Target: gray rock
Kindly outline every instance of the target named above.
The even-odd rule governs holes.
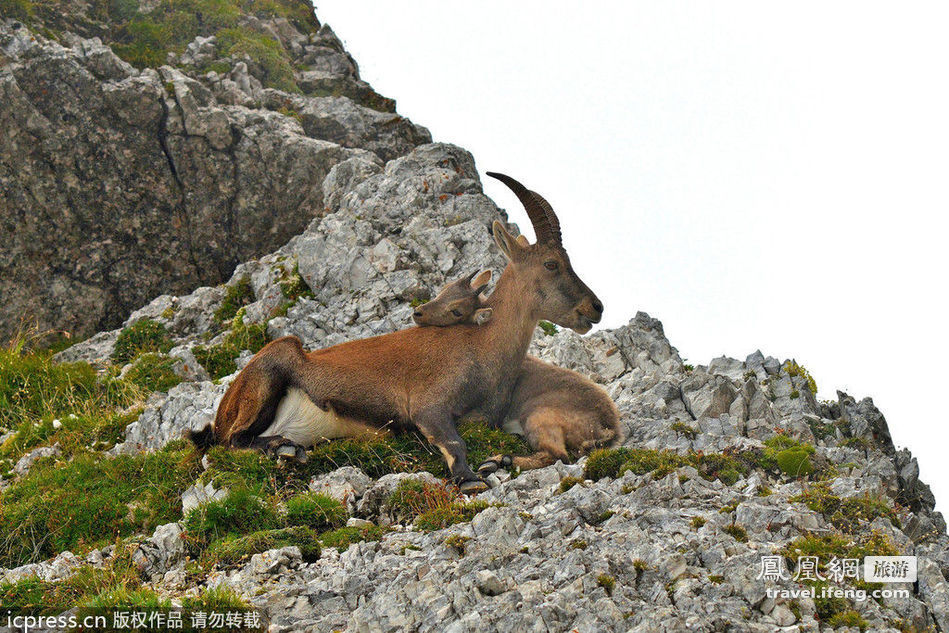
[[[45,446],[34,449],[21,457],[13,467],[13,472],[20,476],[26,475],[34,463],[41,458],[58,456],[62,453],[58,442],[50,446]]]
[[[211,483],[203,485],[199,483],[192,486],[182,493],[181,499],[182,505],[182,513],[184,517],[193,509],[207,502],[220,500],[225,498],[229,492],[226,488],[219,490],[215,489]]]
[[[350,466],[346,466],[326,474],[315,477],[309,482],[309,489],[340,501],[352,512],[356,510],[357,503],[364,495],[372,482],[372,479],[361,470]]]

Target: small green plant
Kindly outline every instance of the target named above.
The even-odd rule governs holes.
[[[143,319],[123,329],[117,339],[111,357],[114,362],[121,365],[130,362],[142,353],[151,352],[167,353],[173,345],[170,337],[164,325],[151,319]]]
[[[870,523],[881,517],[890,521],[894,526],[899,527],[900,523],[895,511],[889,506],[884,497],[872,497],[868,493],[860,496],[842,499],[833,493],[826,482],[818,482],[808,487],[799,495],[791,497],[788,501],[795,502],[802,502],[811,509],[822,514],[837,528],[850,533],[858,531],[862,522]]]
[[[732,523],[723,527],[722,531],[730,535],[738,541],[741,542],[748,542],[748,537],[747,532],[743,526],[733,523]]]
[[[841,446],[852,448],[865,451],[870,447],[870,442],[863,437],[851,437],[847,438],[840,443]]]
[[[783,370],[791,376],[797,376],[803,378],[806,382],[809,390],[812,394],[816,394],[818,390],[816,382],[809,372],[804,367],[800,365],[794,360],[788,360],[782,367]]]
[[[241,307],[232,321],[230,329],[221,343],[213,346],[197,346],[193,350],[196,359],[214,379],[220,379],[237,371],[236,358],[244,349],[256,354],[268,341],[266,326],[262,324],[244,324],[245,309]]]
[[[757,487],[757,496],[761,497],[765,497],[769,496],[774,493],[771,488],[762,484]]]
[[[444,539],[444,544],[455,549],[463,556],[465,555],[467,543],[472,539],[470,537],[457,534],[453,534]]]
[[[345,524],[348,514],[346,510],[339,501],[321,494],[309,492],[287,499],[286,506],[286,520],[289,525],[297,525],[306,526],[320,532],[338,528]]]
[[[605,589],[608,595],[612,595],[615,588],[616,582],[614,577],[610,575],[606,574],[600,574],[597,578],[597,584]]]
[[[649,565],[644,559],[640,558],[633,559],[633,567],[637,572],[641,574],[649,569]]]
[[[704,526],[707,522],[705,518],[698,516],[696,516],[691,519],[691,524],[693,528],[698,529]]]
[[[279,283],[283,296],[292,303],[296,303],[301,297],[310,298],[314,297],[312,290],[303,278],[299,270],[299,264],[295,262],[292,272],[284,279]]]
[[[387,531],[385,528],[375,525],[369,525],[367,526],[349,526],[340,528],[320,535],[320,540],[325,547],[334,547],[340,552],[344,552],[351,544],[366,541],[380,541]]]
[[[724,576],[720,575],[709,575],[709,581],[713,583],[714,584],[720,584],[724,582]]]
[[[687,373],[690,373],[694,371],[694,366],[691,364],[687,363],[683,363],[682,368],[683,366],[683,370]]]
[[[765,443],[765,449],[761,466],[779,469],[788,476],[799,477],[810,474],[814,469],[809,457],[816,451],[813,446],[799,442],[783,434],[778,434],[768,439]]]
[[[680,421],[676,421],[670,425],[670,429],[675,432],[683,435],[687,437],[691,440],[695,439],[698,433],[698,430],[691,426]]]
[[[735,511],[740,503],[740,500],[736,500],[728,504],[727,504],[720,508],[719,513],[726,514],[730,513]]]
[[[225,324],[231,321],[236,317],[239,310],[254,301],[255,297],[249,276],[245,275],[240,278],[232,285],[226,287],[224,297],[213,316],[214,320],[221,324]]]
[[[548,321],[541,320],[538,324],[538,327],[543,331],[546,336],[551,336],[555,335],[559,331],[558,327],[554,324]]]
[[[578,538],[571,541],[568,545],[568,549],[584,550],[587,549],[588,545],[587,541],[584,539]]]
[[[125,375],[126,380],[140,387],[147,392],[166,392],[181,382],[181,378],[173,371],[175,359],[150,352],[139,355]]]
[[[560,483],[559,489],[561,493],[566,492],[572,488],[576,485],[582,483],[584,480],[578,477],[568,476],[562,479]]]
[[[863,632],[869,627],[869,623],[863,619],[857,611],[850,609],[850,610],[839,612],[832,615],[828,621],[828,625],[833,628],[844,627],[854,627],[859,628]]]
[[[796,399],[800,397],[800,393],[797,389],[793,389],[790,393],[789,395],[790,399]]]
[[[465,503],[455,503],[449,506],[431,510],[420,515],[415,522],[417,528],[424,531],[432,531],[445,528],[453,524],[471,521],[475,515],[488,507],[488,503],[481,501],[474,501]]]

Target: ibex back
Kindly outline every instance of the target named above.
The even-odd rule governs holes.
[[[537,244],[524,246],[495,220],[492,235],[509,262],[488,302],[493,314],[486,325],[462,325],[448,329],[415,327],[380,336],[358,340],[311,352],[304,351],[298,339],[289,336],[272,342],[259,351],[233,381],[220,403],[213,428],[190,434],[199,449],[214,443],[272,451],[309,446],[325,437],[366,431],[370,428],[416,428],[443,454],[453,478],[466,493],[486,488],[467,463],[466,446],[456,430],[456,419],[475,408],[492,417],[498,417],[508,401],[536,324],[542,318],[584,334],[601,318],[603,307],[598,298],[577,276],[562,245],[559,221],[547,201],[508,176],[489,173],[512,189],[526,209],[537,235]],[[308,397],[308,414],[320,419],[281,418],[279,411],[299,411],[301,407],[280,404],[287,397],[299,399],[303,393]],[[294,441],[280,434],[291,425],[295,430]]]

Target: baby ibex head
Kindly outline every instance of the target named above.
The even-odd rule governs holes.
[[[492,274],[489,269],[475,276],[475,273],[446,285],[434,299],[416,308],[413,314],[413,319],[418,326],[447,326],[463,323],[471,323],[482,325],[491,319],[492,309],[482,306],[481,293],[485,290]]]
[[[602,318],[603,304],[574,271],[562,243],[559,221],[550,204],[537,193],[529,190],[520,183],[506,175],[488,172],[488,175],[500,180],[512,190],[524,206],[534,227],[537,238],[536,244],[530,245],[523,239],[514,238],[499,221],[495,221],[492,227],[495,241],[515,269],[520,291],[537,298],[531,318],[547,320],[582,334],[587,332]]]

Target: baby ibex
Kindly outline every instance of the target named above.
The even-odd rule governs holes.
[[[522,469],[539,468],[553,463],[558,459],[568,462],[570,453],[585,454],[595,448],[611,447],[621,443],[623,438],[618,411],[609,396],[593,382],[576,372],[549,364],[528,355],[524,360],[508,407],[504,414],[504,429],[523,435],[536,453],[525,457],[495,456],[480,465],[479,473],[485,474],[510,464]],[[492,316],[484,310],[481,294],[490,278],[490,271],[484,271],[472,282],[472,275],[445,286],[434,299],[418,307],[412,317],[419,326],[449,326],[464,323],[485,324]]]
[[[530,246],[516,240],[498,220],[493,223],[494,240],[509,261],[485,307],[493,311],[486,325],[460,325],[450,328],[414,327],[384,335],[349,342],[306,353],[297,337],[283,337],[264,346],[235,378],[223,396],[213,426],[189,435],[200,449],[215,443],[298,455],[321,439],[381,428],[416,428],[441,451],[453,478],[465,493],[486,488],[468,465],[465,444],[457,432],[456,419],[475,409],[496,420],[508,403],[536,325],[542,318],[584,334],[602,317],[603,305],[596,296],[575,274],[562,244],[559,222],[548,202],[507,175],[488,173],[510,187],[528,211],[538,242]]]

